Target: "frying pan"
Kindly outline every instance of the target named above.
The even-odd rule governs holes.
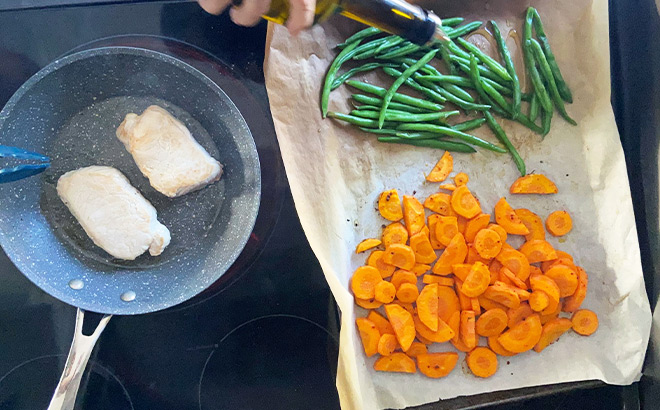
[[[144,49],[124,47],[107,47],[78,52],[55,61],[30,78],[9,101],[0,114],[0,143],[46,154],[51,160],[51,167],[38,177],[0,185],[0,244],[14,264],[29,280],[54,297],[78,308],[74,338],[62,376],[48,409],[72,409],[83,372],[97,339],[113,314],[129,315],[146,313],[164,309],[188,300],[216,281],[234,262],[244,247],[254,226],[260,201],[260,166],[255,144],[247,124],[236,107],[220,88],[196,69],[170,56]],[[116,166],[157,209],[159,219],[171,231],[172,241],[160,257],[143,255],[133,261],[117,260],[94,245],[56,194],[57,179],[67,171],[91,165]],[[153,189],[115,135],[115,130],[128,112],[140,113],[151,104],[161,105],[185,124],[199,143],[225,167],[221,181],[200,190],[172,200]],[[87,337],[82,331],[85,310],[105,314],[93,334]]]

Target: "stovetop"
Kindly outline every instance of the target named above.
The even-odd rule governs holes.
[[[164,1],[122,4],[99,4],[97,0],[85,0],[97,4],[9,10],[0,6],[0,107],[27,78],[54,59],[74,51],[106,45],[130,45],[168,53],[193,65],[220,85],[241,111],[255,137],[262,167],[262,199],[258,220],[247,247],[232,268],[211,288],[186,303],[161,312],[139,316],[117,316],[111,320],[91,358],[77,401],[76,409],[148,410],[229,409],[339,409],[335,385],[339,326],[337,307],[298,221],[286,179],[270,115],[263,74],[265,23],[251,29],[234,26],[226,14],[216,17],[204,13],[196,4]],[[0,409],[45,409],[62,370],[73,334],[75,309],[56,300],[29,283],[0,250]],[[526,389],[451,400],[419,407],[423,409],[463,409],[487,406],[493,409],[622,409],[637,401],[637,387],[625,388],[586,383]],[[16,6],[45,3],[40,0],[15,0]],[[55,4],[79,3],[83,0],[55,0]]]

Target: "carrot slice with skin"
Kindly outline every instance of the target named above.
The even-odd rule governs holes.
[[[485,228],[489,225],[491,214],[479,214],[467,222],[464,234],[466,242],[474,242],[476,236],[479,231]]]
[[[460,186],[465,185],[468,183],[469,179],[468,175],[462,172],[453,177],[454,181],[456,187]]]
[[[366,239],[362,241],[357,245],[355,253],[357,254],[361,253],[378,246],[383,242],[380,241],[382,240],[370,238],[372,239]]]
[[[396,298],[402,302],[407,303],[412,303],[416,301],[419,295],[419,291],[416,285],[408,283],[402,283],[396,292]]]
[[[379,302],[374,299],[365,299],[355,298],[355,303],[359,306],[365,309],[376,309],[380,308],[383,304]]]
[[[544,324],[552,320],[557,318],[562,310],[562,301],[560,300],[555,310],[546,314],[541,313],[540,320],[541,318],[541,323]],[[546,307],[545,311],[549,310]]]
[[[467,255],[467,246],[462,234],[459,233],[454,236],[438,259],[433,267],[432,272],[439,275],[449,275],[452,271],[452,265],[462,263],[465,259]]]
[[[478,377],[485,378],[490,377],[496,373],[498,364],[497,361],[497,357],[495,353],[489,349],[484,347],[477,347],[467,354],[467,362],[468,366],[474,375]]]
[[[416,336],[417,340],[427,346],[432,344],[435,343],[425,338],[418,333],[420,332],[417,332]],[[408,353],[407,351],[406,354]]]
[[[524,254],[512,248],[504,246],[496,258],[501,264],[510,270],[522,281],[526,281],[530,273],[530,265]]]
[[[569,267],[564,265],[555,265],[546,272],[545,275],[553,280],[559,288],[560,292],[560,297],[568,297],[574,294],[578,286],[578,277],[575,271]]]
[[[550,301],[550,297],[543,291],[538,290],[532,292],[529,299],[529,304],[532,310],[536,312],[540,312],[546,309],[549,305]]]
[[[408,303],[395,299],[392,303],[397,305],[401,307],[405,310],[412,315],[415,314],[415,309],[412,303]]]
[[[453,335],[451,342],[453,343],[456,342],[460,340],[460,311],[457,311],[453,312],[448,322],[447,323],[454,333],[454,337]]]
[[[368,319],[375,324],[374,325],[378,328],[380,335],[386,334],[390,334],[394,335],[394,331],[391,325],[387,319],[377,312],[372,310],[367,316],[367,320]]]
[[[461,291],[467,296],[471,298],[479,297],[488,287],[490,282],[490,272],[487,266],[480,262],[475,262],[472,266],[469,273],[465,279],[461,288]]]
[[[525,235],[529,234],[529,230],[523,223],[514,210],[509,204],[503,196],[495,205],[495,218],[498,225],[502,226],[508,234]]]
[[[455,279],[456,289],[456,293],[457,293],[460,305],[460,309],[463,310],[471,310],[472,306],[471,298],[467,297],[460,289],[462,288],[463,283],[460,279],[456,278]]]
[[[469,274],[471,269],[472,269],[472,264],[455,264],[453,265],[452,266],[452,272],[461,282],[465,280]]]
[[[453,288],[444,286],[438,286],[438,316],[442,321],[448,322],[453,314],[460,310],[460,304],[459,299],[456,293]]]
[[[432,284],[424,287],[417,298],[417,312],[420,319],[428,328],[434,332],[438,330],[438,284]]]
[[[576,267],[578,274],[578,285],[576,291],[570,296],[565,299],[563,307],[563,311],[570,313],[574,312],[579,309],[584,300],[586,296],[588,284],[588,276],[584,270],[580,267]]]
[[[384,228],[382,235],[382,243],[386,248],[394,244],[400,244],[404,245],[407,243],[409,235],[407,230],[400,222],[396,222],[391,224]]]
[[[507,278],[511,283],[513,285],[519,288],[524,290],[528,289],[528,288],[525,282],[520,280],[513,272],[507,268],[503,266],[500,270],[500,276],[499,274],[500,279]]]
[[[417,278],[415,274],[409,271],[405,270],[397,270],[393,275],[390,281],[393,286],[398,290],[403,283],[407,283],[411,284],[416,285],[417,281]]]
[[[532,349],[537,344],[540,339],[542,331],[542,326],[538,314],[533,314],[515,325],[507,331],[498,337],[498,340],[503,347],[507,350],[516,353],[521,353]]]
[[[432,263],[437,257],[434,250],[431,245],[430,241],[427,235],[422,231],[410,237],[410,246],[415,254],[415,259],[416,263],[421,263],[423,264]]]
[[[449,175],[453,169],[453,158],[451,154],[446,150],[445,152],[429,174],[426,176],[426,180],[430,182],[443,182]]]
[[[467,222],[470,220],[460,215],[457,215],[458,232],[464,235],[466,230]]]
[[[508,324],[508,317],[506,312],[501,309],[491,309],[482,314],[476,321],[476,331],[479,336],[489,337],[499,335],[505,330]]]
[[[445,247],[447,246],[458,232],[457,218],[452,216],[441,216],[436,219],[435,230],[435,239]]]
[[[534,291],[541,290],[549,296],[549,306],[540,313],[545,315],[555,311],[559,302],[560,294],[560,290],[557,284],[549,277],[545,275],[537,275],[539,276],[530,277],[530,281],[531,289]]]
[[[524,254],[527,258],[529,263],[536,263],[556,259],[557,257],[556,251],[554,249],[547,241],[538,239],[536,240],[531,240],[524,243],[520,248],[520,252]]]
[[[380,334],[377,328],[374,323],[369,320],[365,318],[357,318],[356,322],[359,332],[364,350],[368,358],[378,353],[378,343],[380,338]]]
[[[433,342],[438,343],[443,343],[448,341],[453,338],[454,332],[450,326],[441,319],[438,320],[438,330],[434,331],[428,328],[421,320],[418,315],[413,315],[414,325],[417,333],[423,337]]]
[[[370,266],[361,266],[355,270],[351,280],[351,289],[356,298],[365,299],[373,299],[375,296],[375,288],[378,283],[382,281],[381,273],[377,269]]]
[[[499,273],[503,265],[497,260],[496,259],[491,261],[489,265],[489,269],[491,274],[491,279],[490,283],[491,285],[495,283],[495,282],[499,280]]]
[[[457,186],[456,190],[454,190],[451,196],[451,203],[452,207],[457,214],[466,218],[470,219],[481,213],[481,207],[466,185],[461,186]]]
[[[423,205],[415,198],[411,196],[404,195],[403,200],[403,213],[405,225],[408,231],[409,237],[421,231],[425,225],[425,214]]]
[[[584,336],[588,336],[592,334],[597,330],[599,323],[597,315],[593,311],[586,309],[577,310],[572,316],[571,321],[573,326],[573,330],[577,333]]]
[[[501,282],[507,285],[514,286],[509,277],[503,274],[500,269],[499,277],[498,275],[498,277],[500,282]]]
[[[562,265],[567,266],[576,271],[577,271],[575,265],[571,259],[563,257],[556,258],[558,259],[542,262],[541,267],[542,272],[546,272],[551,268],[557,265]]]
[[[489,229],[493,230],[499,234],[502,243],[505,243],[508,237],[508,235],[505,229],[501,227],[501,226],[494,223],[490,223],[487,227]]]
[[[501,252],[502,246],[501,236],[495,231],[487,228],[481,230],[475,235],[474,242],[474,246],[479,255],[483,258],[487,259],[491,259],[497,256]]]
[[[396,295],[396,290],[395,286],[391,283],[387,281],[381,281],[376,285],[375,290],[375,300],[382,303],[391,303],[394,299]]]
[[[477,250],[474,243],[468,243],[467,245],[468,249],[468,253],[466,259],[466,264],[472,264],[478,261],[486,265],[490,264],[492,258],[485,258],[480,255]],[[499,236],[497,240],[499,241]]]
[[[381,334],[377,347],[377,352],[382,356],[387,356],[391,355],[395,351],[398,346],[398,343],[395,335],[389,334]]]
[[[431,266],[426,264],[416,263],[414,267],[412,268],[411,272],[412,272],[418,277],[423,275],[431,270]]]
[[[457,341],[451,340],[452,345],[458,350],[466,353],[470,352],[473,348],[469,347],[465,344],[461,338],[460,337]]]
[[[475,312],[475,316],[477,316],[481,315],[481,308],[479,300],[477,297],[472,297],[474,298],[470,298],[471,308],[472,311]]]
[[[551,213],[546,220],[546,228],[551,235],[555,236],[562,236],[568,234],[572,229],[572,220],[568,212],[564,211],[556,211]]]
[[[418,366],[421,373],[430,378],[440,378],[448,376],[455,367],[458,360],[458,354],[454,352],[439,352],[437,353],[432,353],[420,354],[416,356]]]
[[[451,195],[446,193],[439,192],[431,195],[424,201],[424,207],[443,216],[456,216],[455,212],[451,206]]]
[[[448,183],[449,184],[443,184],[439,186],[439,189],[441,189],[449,191],[453,191],[456,189],[456,185]]]
[[[493,336],[488,338],[488,345],[492,351],[501,356],[508,357],[514,356],[518,353],[514,353],[507,350],[500,344],[498,340],[497,341],[498,336]]]
[[[392,265],[388,264],[383,261],[383,257],[386,252],[377,250],[371,253],[367,260],[367,265],[376,268],[380,273],[382,278],[388,278],[393,274],[396,269],[396,267]]]
[[[530,316],[535,313],[531,308],[528,303],[525,302],[520,304],[517,308],[507,310],[507,314],[508,318],[507,326],[510,328],[514,327],[515,325]]]
[[[412,315],[407,310],[396,304],[385,305],[385,311],[394,331],[400,346],[404,352],[407,351],[414,340],[416,334],[415,330],[415,326]]]
[[[485,297],[508,307],[509,308],[517,308],[520,304],[520,298],[517,292],[514,291],[512,286],[503,283],[499,281],[494,284],[488,287],[484,293]]]
[[[378,208],[381,215],[384,218],[391,221],[398,221],[403,218],[403,214],[401,206],[401,202],[398,193],[396,189],[388,190],[381,193],[378,203]]]
[[[413,250],[408,246],[400,244],[393,244],[386,248],[385,253],[383,257],[383,261],[388,264],[393,265],[401,269],[410,270],[415,266],[415,255]]]
[[[479,295],[478,299],[481,307],[486,311],[494,309],[501,309],[506,311],[508,308],[505,306],[499,303],[487,298],[483,295]]]
[[[572,328],[572,324],[571,320],[563,318],[558,318],[553,320],[552,320],[543,325],[541,336],[537,344],[535,345],[534,349],[538,354],[551,344],[558,340],[561,335],[567,331]]]
[[[416,358],[420,355],[428,353],[428,349],[426,345],[424,343],[420,342],[413,342],[407,352],[405,352],[408,356],[412,358]]]
[[[528,209],[521,208],[514,211],[524,225],[529,229],[529,233],[525,235],[525,239],[528,241],[537,239],[542,240],[546,239],[544,226],[543,221],[538,215]]]
[[[453,287],[454,285],[454,279],[452,278],[434,275],[432,274],[427,274],[423,276],[423,283],[426,284],[437,284],[440,286],[449,287]]]
[[[437,214],[431,214],[427,219],[428,226],[429,230],[429,239],[431,246],[434,250],[440,250],[445,248],[445,245],[438,241],[436,234],[436,229],[437,223],[442,216]]]
[[[519,178],[510,186],[510,193],[515,194],[554,194],[558,192],[557,186],[547,177],[542,174],[531,174]]]
[[[415,361],[404,353],[397,352],[387,356],[383,356],[376,360],[374,364],[374,370],[379,371],[388,372],[411,373],[416,373],[416,368]]]
[[[477,342],[475,318],[475,312],[469,310],[461,311],[461,317],[460,328],[461,340],[467,348],[472,349],[476,346]]]

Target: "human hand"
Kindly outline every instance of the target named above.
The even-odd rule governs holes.
[[[286,22],[286,26],[291,34],[295,36],[304,29],[311,26],[314,21],[314,17],[316,0],[289,0],[289,16]],[[230,10],[230,16],[233,22],[239,25],[246,26],[253,26],[257,24],[263,15],[269,11],[271,0],[242,0],[240,6],[232,6]],[[198,0],[198,2],[203,9],[209,13],[216,15],[222,13],[226,8],[232,4],[232,0]]]

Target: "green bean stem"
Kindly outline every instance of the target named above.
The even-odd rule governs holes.
[[[506,135],[506,134],[494,118],[489,112],[485,112],[486,121],[493,132],[500,141],[507,149],[513,158],[515,164],[522,176],[526,176],[526,169],[525,164],[523,160],[515,148]]]
[[[412,146],[433,148],[437,149],[441,149],[454,152],[473,153],[477,151],[469,145],[458,142],[429,139],[412,139],[388,136],[383,137],[379,137],[378,142],[401,144],[412,145]]]
[[[521,99],[521,89],[520,84],[511,55],[505,41],[502,36],[496,21],[491,20],[490,22],[493,31],[493,35],[497,42],[499,51],[505,63],[506,70],[510,74],[512,81],[513,91],[512,114],[514,118],[520,113]]]
[[[431,132],[452,137],[477,146],[496,152],[502,153],[506,153],[506,150],[489,142],[477,137],[452,128],[438,125],[421,123],[405,123],[397,126],[397,129],[404,131],[422,131]]]

